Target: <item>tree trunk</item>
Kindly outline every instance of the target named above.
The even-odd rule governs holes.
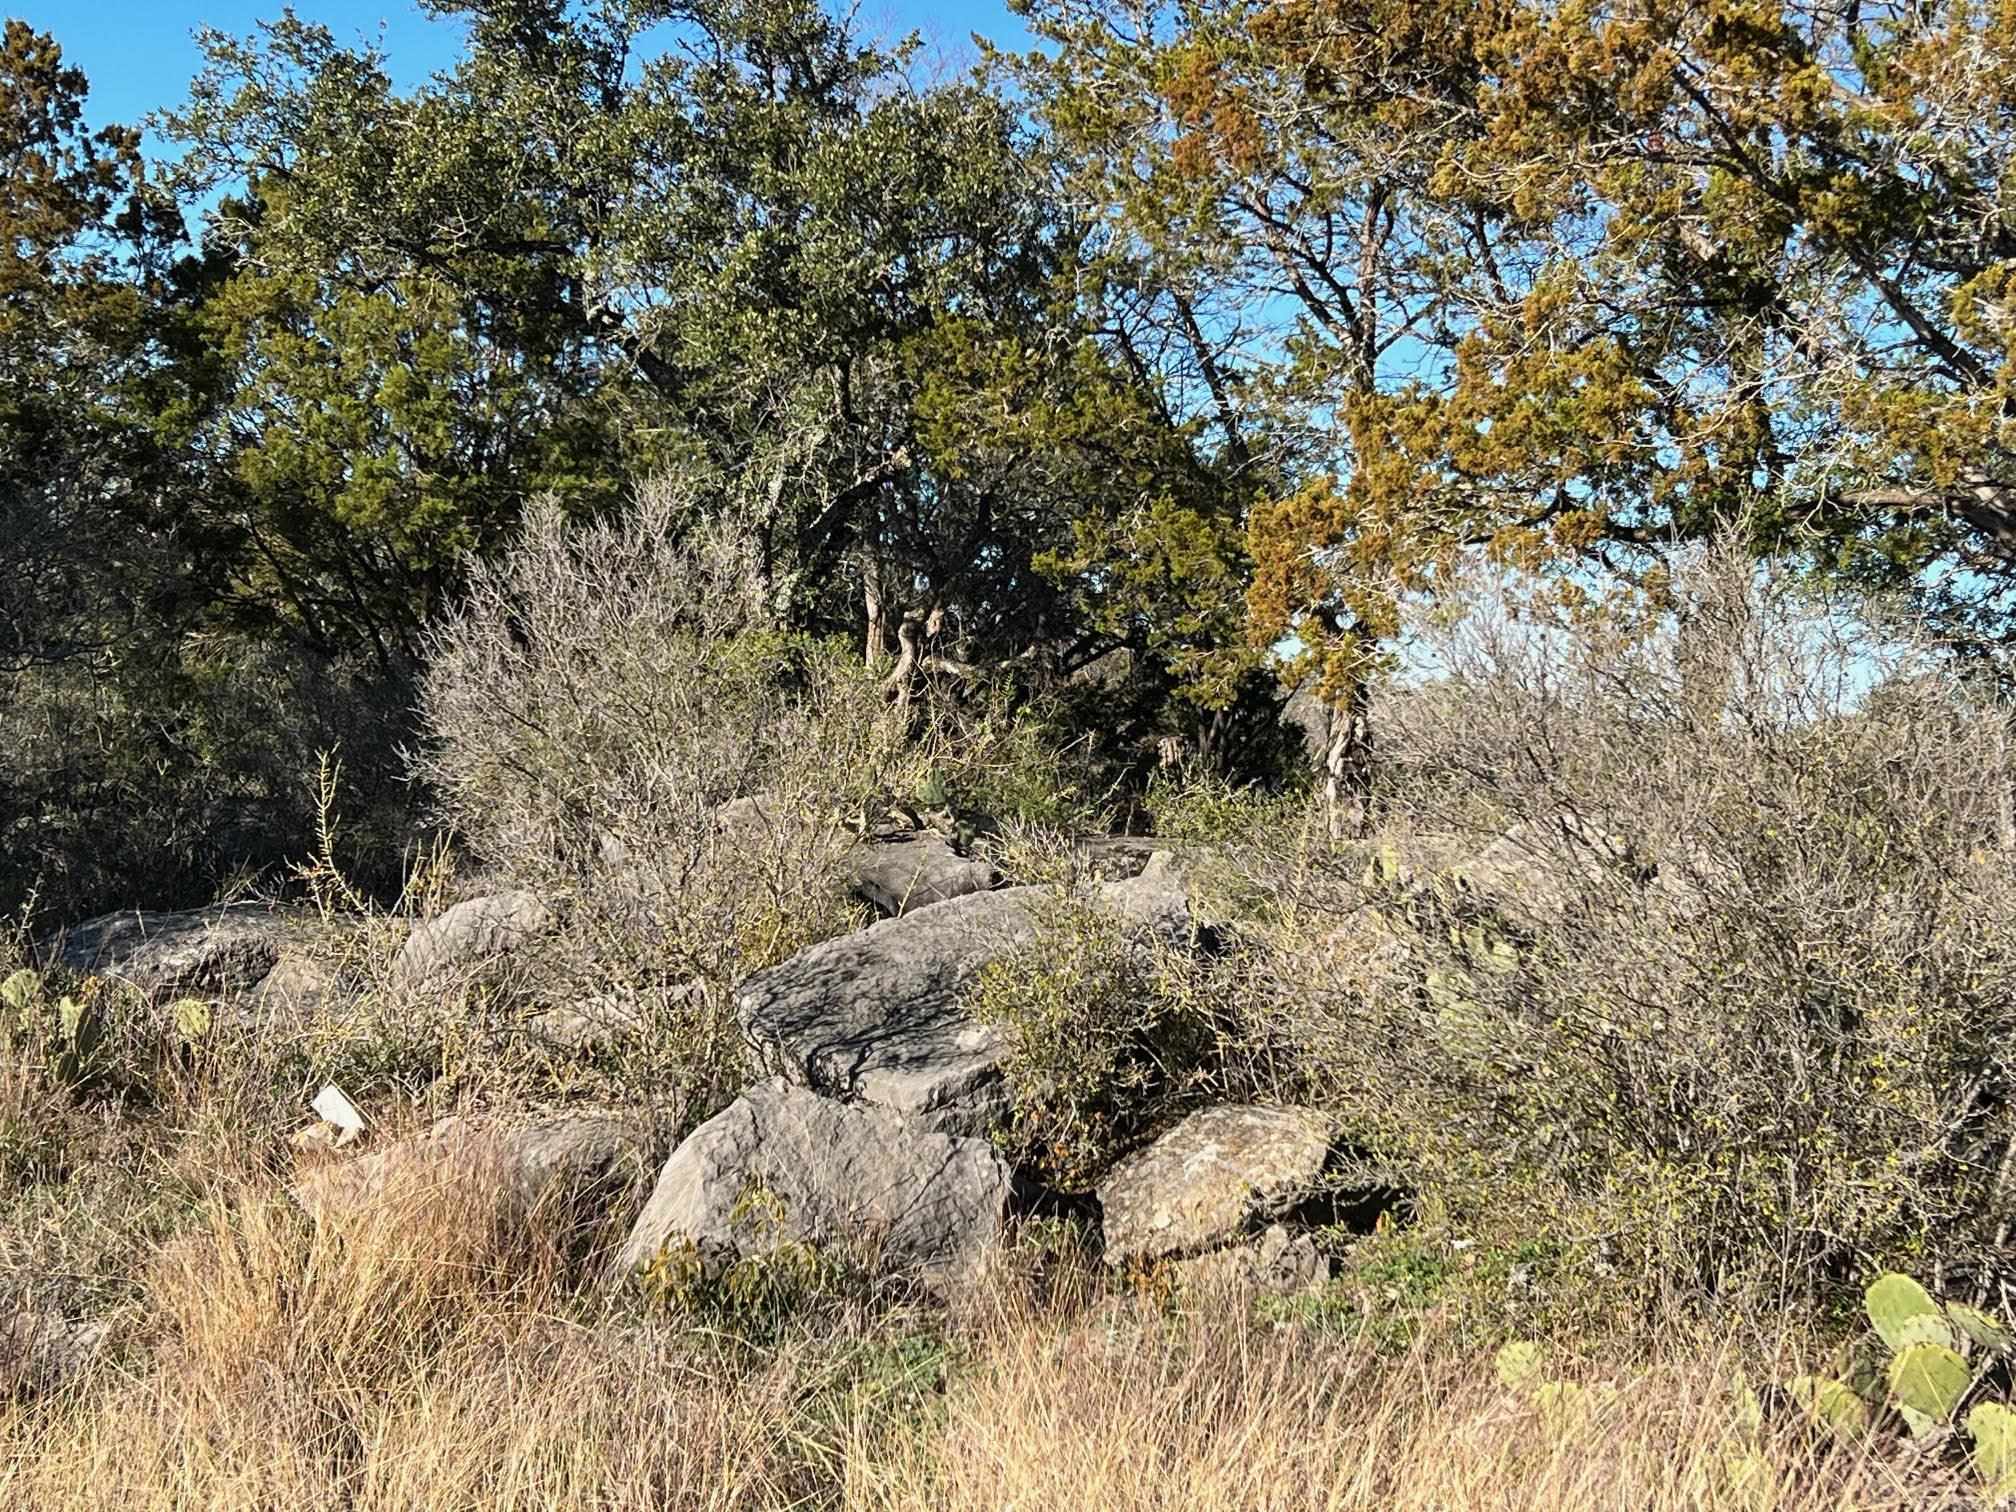
[[[2004,855],[2016,854],[2016,773],[2012,773],[2009,755],[2011,719],[2016,717],[2016,711],[2005,701],[1997,711],[1995,754],[1996,769],[1992,778],[1997,805],[1998,844]]]
[[[1325,754],[1325,799],[1332,840],[1362,839],[1370,830],[1374,752],[1370,686],[1361,676],[1354,681],[1345,704],[1331,708],[1329,737]]]
[[[865,664],[870,670],[880,666],[888,657],[888,629],[879,571],[872,559],[863,559],[864,604],[866,619],[865,644]]]

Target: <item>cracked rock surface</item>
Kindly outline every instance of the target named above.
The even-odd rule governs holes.
[[[1149,1146],[1120,1162],[1099,1188],[1107,1260],[1114,1264],[1207,1252],[1239,1241],[1257,1224],[1278,1217],[1315,1193],[1330,1159],[1333,1135],[1328,1119],[1310,1110],[1258,1105],[1226,1105],[1194,1113]]]
[[[980,1133],[1001,1106],[1000,1064],[1007,1047],[1000,1032],[964,1010],[964,994],[986,965],[1034,942],[1041,909],[1056,894],[1049,888],[1026,886],[960,896],[816,945],[744,982],[737,992],[737,1012],[746,1038],[766,1071],[841,1100],[865,1102],[918,1118],[930,1127],[951,1133]],[[1188,912],[1180,882],[1165,874],[1102,885],[1093,896],[1138,929],[1174,938],[1188,930]]]
[[[723,1265],[794,1242],[841,1248],[881,1268],[943,1280],[968,1272],[999,1237],[1011,1194],[1011,1170],[986,1141],[936,1132],[891,1109],[835,1101],[778,1078],[750,1087],[736,1102],[695,1131],[673,1154],[616,1260],[619,1273],[630,1274],[673,1245],[690,1243],[708,1265]]]

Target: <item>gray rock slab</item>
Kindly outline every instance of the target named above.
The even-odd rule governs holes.
[[[944,1281],[970,1272],[1001,1233],[1011,1189],[1011,1172],[985,1140],[947,1135],[885,1108],[840,1103],[777,1078],[760,1083],[692,1134],[670,1158],[616,1260],[618,1274],[629,1275],[675,1245],[688,1244],[712,1267],[794,1242],[843,1247],[887,1270]]]
[[[31,1392],[56,1388],[88,1368],[104,1349],[110,1326],[102,1320],[72,1320],[52,1312],[28,1309],[0,1312],[0,1384],[17,1391]]]
[[[67,969],[121,978],[149,996],[222,996],[255,987],[278,963],[283,945],[305,927],[302,921],[258,902],[170,912],[133,911],[102,916],[66,930],[55,945],[56,960]]]
[[[550,911],[536,894],[521,889],[461,902],[417,927],[402,946],[392,968],[395,980],[415,983],[451,969],[477,965],[510,952],[549,928],[553,921]]]
[[[1329,1277],[1330,1265],[1310,1234],[1275,1223],[1249,1242],[1172,1262],[1179,1284],[1201,1290],[1250,1290],[1279,1295],[1292,1295],[1322,1285]]]
[[[737,992],[737,1010],[746,1038],[764,1069],[822,1093],[870,1103],[970,1133],[988,1110],[977,1107],[975,1095],[997,1080],[1005,1043],[999,1031],[964,1012],[962,996],[984,966],[1034,941],[1032,907],[1044,890],[1020,888],[966,895],[821,943],[745,981]]]
[[[764,1070],[828,1095],[889,1108],[951,1133],[975,1133],[985,1128],[1001,1105],[1000,1064],[1007,1046],[1000,1031],[965,1011],[964,996],[984,966],[1034,942],[1043,906],[1057,895],[1051,889],[1032,886],[969,894],[820,943],[745,981],[737,992],[737,1012],[747,1041]],[[1187,933],[1188,916],[1180,885],[1163,875],[1099,886],[1092,897],[1120,912],[1134,927],[1178,939]]]
[[[1144,1149],[1122,1160],[1099,1187],[1106,1255],[1111,1264],[1196,1254],[1237,1242],[1258,1222],[1278,1216],[1315,1192],[1331,1155],[1333,1132],[1329,1119],[1311,1110],[1255,1105],[1227,1105],[1196,1112]]]
[[[993,867],[983,858],[959,855],[943,836],[925,830],[872,840],[852,847],[842,865],[853,891],[885,917],[897,917],[929,906],[994,888],[997,879]]]

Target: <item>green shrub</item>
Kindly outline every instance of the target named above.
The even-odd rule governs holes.
[[[1346,855],[1277,887],[1284,1032],[1353,1133],[1424,1195],[1502,1243],[1527,1235],[1570,1243],[1574,1274],[1643,1299],[1804,1302],[1837,1294],[1866,1263],[1933,1272],[1988,1296],[2011,1269],[2008,1223],[2016,1130],[2016,869],[2006,848],[2009,780],[2002,710],[1983,705],[1933,650],[1885,635],[1740,561],[1708,560],[1675,580],[1683,632],[1670,621],[1586,616],[1537,628],[1498,605],[1438,650],[1439,683],[1385,699],[1383,819],[1395,856],[1459,847],[1478,860],[1438,873]]]
[[[347,753],[339,800],[350,825],[342,863],[374,893],[396,890],[401,855],[421,817],[396,752],[412,732],[412,689],[399,664],[315,658],[223,633],[185,639],[111,664],[92,658],[0,670],[0,914],[16,914],[31,897],[40,922],[61,924],[122,907],[172,908],[202,905],[244,875],[275,873],[308,849],[313,827],[317,752],[340,746]]]
[[[1176,840],[1215,843],[1244,841],[1276,831],[1298,827],[1308,796],[1302,791],[1271,792],[1257,784],[1237,782],[1202,768],[1172,769],[1158,769],[1149,779],[1142,801],[1153,835]]]
[[[1116,913],[1061,887],[1038,915],[1035,942],[985,967],[969,992],[968,1005],[980,1018],[1005,1030],[1008,1049],[1003,1063],[1013,1104],[1000,1140],[1017,1158],[1035,1161],[1061,1190],[1088,1190],[1112,1160],[1212,1085],[1223,1084],[1240,1031],[1229,997],[1194,955],[1136,935]]]
[[[781,1198],[759,1183],[752,1183],[739,1197],[729,1220],[749,1238],[743,1253],[728,1261],[705,1254],[691,1239],[671,1242],[638,1271],[635,1283],[647,1304],[701,1326],[721,1330],[747,1342],[773,1341],[789,1321],[862,1287],[868,1274],[866,1264],[852,1263],[840,1248],[813,1243],[788,1234]]]

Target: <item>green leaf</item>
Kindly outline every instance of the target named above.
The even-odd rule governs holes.
[[[1922,1439],[1935,1432],[1942,1426],[1940,1421],[1910,1406],[1899,1403],[1897,1409],[1911,1437],[1915,1439]]]
[[[65,1038],[74,1042],[78,1037],[84,1018],[84,1006],[74,998],[66,995],[58,1001],[57,1014],[60,1031]]]
[[[1756,1448],[1732,1443],[1723,1446],[1723,1465],[1730,1489],[1736,1493],[1740,1506],[1767,1506],[1773,1479],[1771,1464]]]
[[[1889,1369],[1889,1384],[1894,1397],[1901,1404],[1938,1421],[1949,1421],[1973,1380],[1967,1362],[1952,1349],[1939,1344],[1914,1344],[1899,1352]]]

